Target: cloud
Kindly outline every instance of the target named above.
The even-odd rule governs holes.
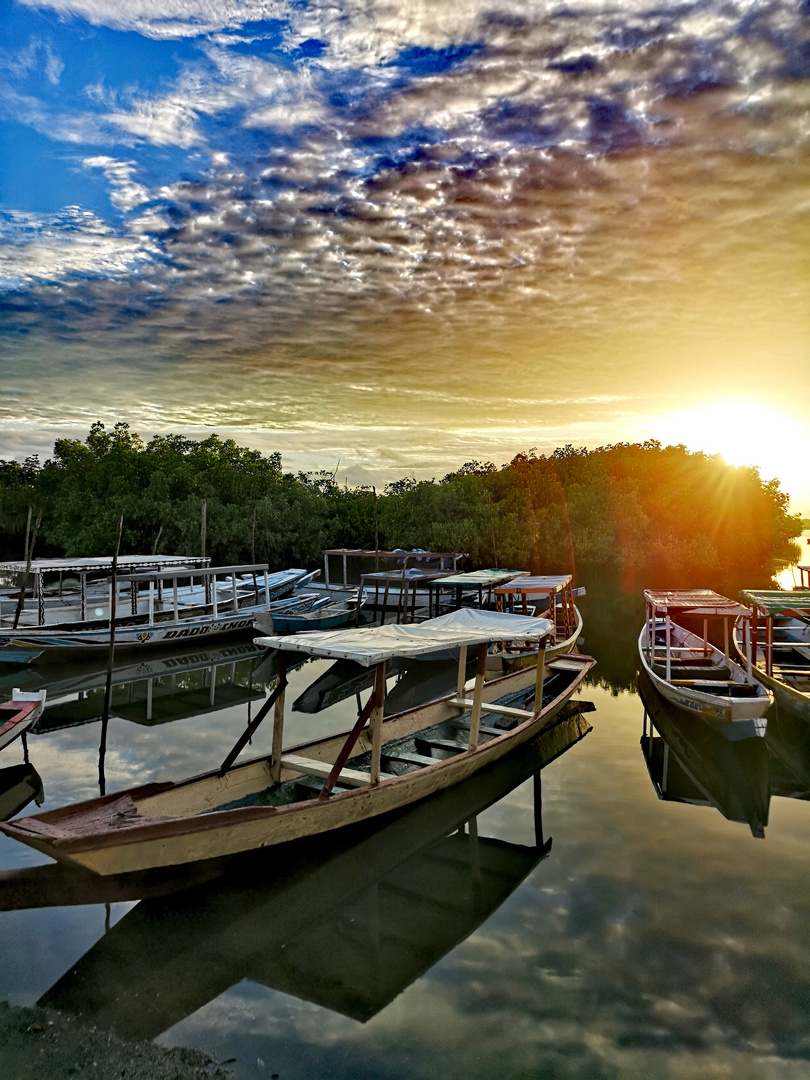
[[[132,180],[132,175],[136,170],[137,166],[135,162],[123,162],[104,155],[85,158],[82,163],[85,168],[100,168],[113,188],[111,198],[114,204],[122,210],[129,211],[147,201],[149,197],[148,189],[144,185],[136,183]]]
[[[4,242],[0,250],[0,286],[18,292],[45,282],[56,283],[71,277],[91,276],[114,279],[125,277],[151,259],[155,253],[145,249],[142,240],[119,234],[92,212],[73,206],[56,215],[43,216],[18,212],[0,215],[0,236]],[[56,285],[51,302],[58,305],[65,304],[65,294]]]

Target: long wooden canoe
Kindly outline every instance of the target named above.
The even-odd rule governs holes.
[[[53,857],[79,864],[99,874],[113,874],[200,861],[320,834],[397,810],[464,780],[533,737],[558,714],[595,664],[591,657],[570,655],[547,662],[541,649],[537,665],[485,684],[484,676],[487,648],[492,641],[532,637],[543,642],[553,626],[545,619],[463,609],[415,626],[394,625],[258,639],[269,647],[315,656],[353,659],[376,670],[373,690],[352,731],[283,750],[285,668],[280,662],[278,686],[219,769],[179,783],[156,783],[0,825],[9,835]],[[461,650],[457,690],[435,701],[384,719],[385,665],[393,656],[415,656],[454,642]],[[274,708],[273,753],[234,767],[234,761],[270,708]],[[471,698],[466,685],[466,650],[477,647],[476,677]]]

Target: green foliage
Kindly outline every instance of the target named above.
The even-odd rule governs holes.
[[[85,440],[58,439],[50,460],[0,461],[0,542],[3,558],[19,557],[28,509],[42,515],[38,546],[70,556],[109,554],[113,549],[118,519],[123,514],[122,553],[200,553],[202,505],[206,505],[206,553],[219,563],[266,561],[274,568],[292,565],[317,566],[324,547],[383,548],[399,547],[468,552],[471,566],[503,566],[535,572],[617,573],[628,591],[641,584],[698,585],[769,569],[771,560],[803,526],[801,520],[787,513],[788,501],[776,481],[763,482],[755,468],[731,468],[719,458],[656,442],[608,445],[591,451],[568,444],[545,457],[529,450],[498,470],[491,462],[469,461],[437,483],[407,477],[388,485],[379,499],[371,490],[340,488],[333,473],[282,474],[280,453],[265,455],[214,435],[199,441],[170,433],[145,443],[122,422],[109,431],[97,421]]]

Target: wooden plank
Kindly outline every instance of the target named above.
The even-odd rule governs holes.
[[[442,759],[404,750],[391,753],[382,752],[382,761],[399,762],[415,765],[419,767],[426,767],[437,763]]]
[[[328,778],[332,769],[331,763],[321,761],[292,754],[283,754],[281,758],[281,767],[320,778]],[[348,768],[343,768],[340,773],[338,779],[341,784],[354,787],[366,786],[371,783],[371,773]]]
[[[524,710],[511,707],[492,704],[483,703],[480,710],[484,713],[489,713],[515,717],[522,719],[530,719],[534,714],[532,711]],[[474,703],[471,699],[463,698],[454,698],[449,701],[449,705],[465,709],[471,709]]]
[[[415,740],[417,745],[421,744],[430,747],[441,750],[450,751],[455,754],[468,752],[468,747],[449,739],[444,739],[428,736],[417,736]]]
[[[484,734],[496,737],[500,737],[507,734],[509,729],[501,729],[479,724],[479,734]],[[465,722],[461,720],[455,720],[450,722],[452,727],[456,728],[463,731],[468,731],[470,726],[469,722]]]

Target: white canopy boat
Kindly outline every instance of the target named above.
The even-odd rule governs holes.
[[[173,569],[116,576],[115,597],[109,584],[110,600],[107,617],[86,619],[81,617],[71,622],[43,623],[35,627],[0,629],[0,662],[29,663],[43,654],[50,657],[66,654],[89,656],[95,651],[109,651],[112,627],[109,611],[115,608],[114,635],[116,651],[178,644],[188,638],[211,640],[230,634],[251,631],[255,614],[267,611],[274,601],[286,597],[314,576],[301,569],[291,569],[270,574],[266,563],[235,566]],[[227,586],[224,600],[221,586]],[[188,589],[184,603],[183,586]]]
[[[729,652],[731,628],[737,618],[748,618],[750,613],[745,607],[711,590],[697,589],[660,591],[645,590],[646,616],[638,644],[642,667],[658,691],[668,700],[679,707],[720,725],[725,734],[731,739],[765,735],[766,727],[765,713],[773,702],[773,695],[754,678],[753,674],[732,660]],[[724,652],[719,651],[708,639],[708,623],[721,619],[724,629]],[[679,623],[684,618],[693,624],[703,622],[702,638]]]
[[[766,590],[743,590],[739,595],[748,606],[749,618],[739,620],[734,627],[734,640],[738,653],[749,664],[755,677],[776,696],[779,703],[810,721],[810,589],[797,589],[792,591]]]
[[[461,610],[418,625],[369,627],[257,639],[259,644],[279,650],[279,683],[219,769],[179,783],[157,783],[1,824],[7,834],[51,856],[105,875],[201,861],[327,832],[400,809],[451,786],[522,746],[557,715],[595,663],[587,656],[557,657],[547,663],[541,648],[536,665],[485,684],[486,649],[493,641],[518,637],[544,642],[551,629],[550,621],[498,613]],[[375,670],[374,687],[352,730],[284,749],[285,658],[289,651],[315,657],[350,659]],[[385,668],[391,658],[416,656],[450,645],[461,649],[457,688],[442,698],[384,719]],[[235,766],[234,761],[272,708],[274,713],[272,754]],[[476,674],[471,698],[466,683],[466,651],[477,648]]]

